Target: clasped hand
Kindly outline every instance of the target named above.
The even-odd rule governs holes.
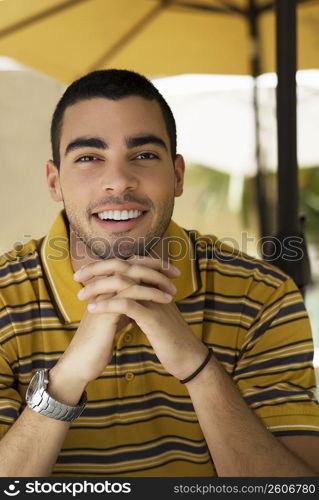
[[[179,379],[185,378],[195,370],[206,356],[207,349],[204,345],[194,334],[181,315],[173,300],[173,296],[176,292],[176,288],[169,280],[178,276],[180,272],[177,268],[166,262],[148,257],[134,256],[124,261],[120,259],[112,259],[89,264],[74,274],[74,279],[81,282],[84,286],[78,294],[79,299],[88,301],[88,311],[95,315],[105,315],[112,319],[117,326],[121,317],[125,316],[135,321],[147,337],[161,363],[168,372]]]

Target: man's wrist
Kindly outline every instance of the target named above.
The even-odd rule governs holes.
[[[85,389],[87,384],[82,380],[76,377],[69,372],[68,372],[57,363],[48,373],[49,382],[48,384],[47,391],[52,398],[61,403],[71,406],[77,406]]]

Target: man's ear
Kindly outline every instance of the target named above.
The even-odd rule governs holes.
[[[184,158],[180,155],[178,154],[176,157],[174,164],[175,166],[175,197],[178,197],[182,195],[183,191],[184,178],[185,166]]]
[[[49,160],[46,165],[46,172],[47,182],[49,189],[51,197],[53,200],[59,202],[63,200],[60,182],[59,170],[58,169],[55,165],[52,160]]]

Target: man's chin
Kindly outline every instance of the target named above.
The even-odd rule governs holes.
[[[89,246],[89,250],[93,257],[105,260],[116,258],[125,260],[128,259],[134,255],[138,255],[143,256],[147,253],[145,248],[138,247],[138,244],[126,246],[120,245],[122,246],[115,245],[111,246],[111,245],[107,248],[100,246]]]

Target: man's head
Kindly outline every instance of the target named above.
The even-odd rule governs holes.
[[[53,158],[47,165],[47,178],[52,198],[56,201],[63,201],[71,231],[86,249],[99,258],[120,257],[125,258],[135,254],[145,254],[155,240],[162,237],[170,221],[174,205],[174,197],[182,194],[184,163],[182,157],[176,154],[176,139],[175,122],[169,106],[151,83],[141,75],[124,70],[106,70],[89,74],[70,85],[58,104],[53,117],[51,130]]]
[[[92,72],[73,82],[66,90],[58,103],[54,112],[51,124],[51,144],[53,161],[58,169],[60,166],[60,147],[61,131],[63,124],[63,119],[66,108],[80,101],[101,97],[116,101],[125,97],[132,96],[139,96],[145,99],[157,101],[161,109],[170,141],[170,148],[173,160],[175,160],[176,154],[176,126],[174,117],[170,108],[160,93],[148,79],[137,73],[126,70],[121,70],[111,69]]]

